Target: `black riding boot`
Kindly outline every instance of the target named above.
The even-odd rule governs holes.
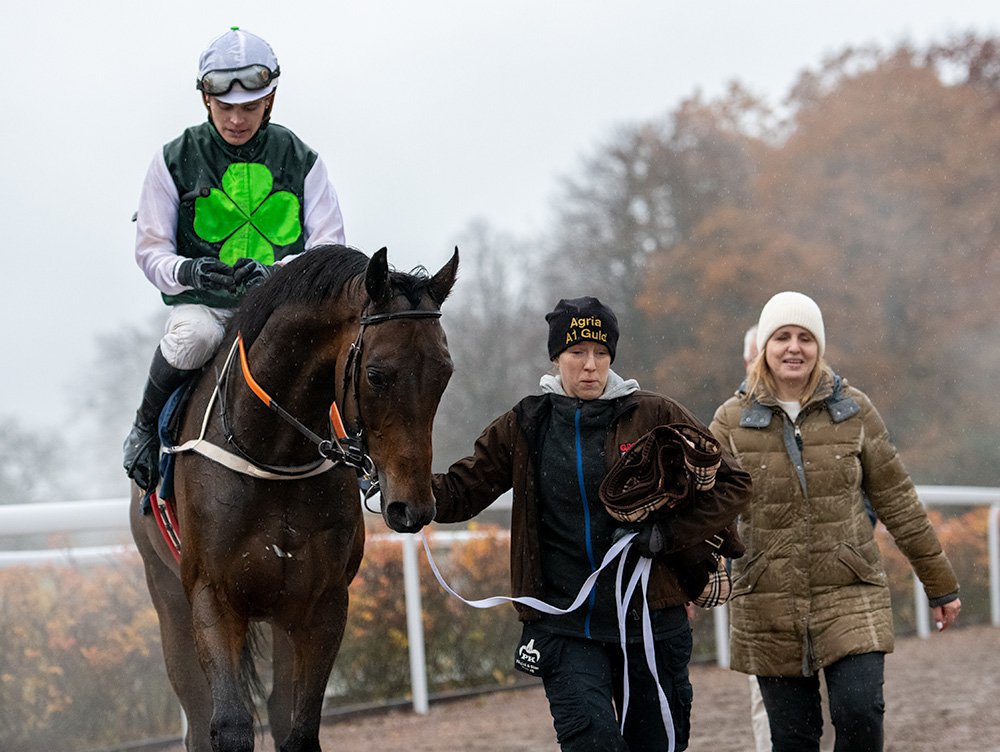
[[[133,426],[123,445],[124,461],[123,465],[128,476],[134,480],[145,492],[154,487],[159,477],[159,441],[157,427],[159,416],[168,398],[194,371],[177,369],[169,364],[158,346],[153,357],[147,382],[145,386],[141,404],[137,412]]]

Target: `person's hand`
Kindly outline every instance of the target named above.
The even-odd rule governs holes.
[[[659,522],[647,521],[629,526],[623,526],[615,529],[612,540],[616,542],[624,536],[632,532],[638,533],[631,541],[631,547],[644,557],[651,558],[663,551],[666,547],[667,532]]]
[[[717,567],[716,549],[706,541],[690,547],[672,552],[664,557],[664,561],[674,574],[679,584],[690,599],[695,599],[701,594],[708,582],[711,574]]]
[[[943,631],[951,626],[956,622],[961,610],[961,600],[957,599],[932,609],[932,613],[938,630]]]
[[[233,268],[217,259],[207,257],[185,260],[177,270],[177,283],[199,290],[212,291],[223,290],[235,293],[236,287]]]
[[[265,282],[274,273],[274,267],[268,266],[249,258],[240,258],[236,262],[233,268],[235,282],[238,287],[243,287],[247,290],[251,289]]]

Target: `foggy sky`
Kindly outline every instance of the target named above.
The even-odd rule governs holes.
[[[546,230],[560,177],[576,174],[582,159],[613,138],[617,127],[664,115],[695,90],[714,97],[734,78],[777,105],[799,72],[845,46],[874,42],[885,48],[909,38],[918,44],[966,31],[999,33],[1000,3],[927,0],[904,2],[726,2],[479,0],[365,1],[308,3],[178,1],[154,5],[117,0],[87,4],[44,1],[7,6],[0,35],[6,69],[0,132],[4,140],[0,216],[6,239],[0,298],[3,319],[0,417],[14,417],[27,427],[52,427],[87,388],[85,368],[93,357],[94,338],[166,310],[131,258],[135,228],[130,222],[145,169],[160,146],[205,117],[194,85],[198,55],[212,38],[234,24],[265,37],[275,48],[282,70],[274,116],[322,154],[342,203],[349,243],[369,253],[388,245],[390,262],[405,270],[419,263],[437,270],[472,219],[486,219],[494,229],[530,237]]]

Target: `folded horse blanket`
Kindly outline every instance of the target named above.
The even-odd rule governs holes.
[[[619,459],[600,484],[599,495],[610,515],[623,522],[633,523],[643,520],[652,512],[662,508],[675,509],[692,502],[696,491],[708,491],[714,486],[716,473],[721,462],[721,449],[719,443],[710,435],[695,426],[687,424],[671,424],[656,427],[638,439]]]
[[[636,441],[608,472],[599,489],[599,495],[609,514],[621,522],[635,524],[654,517],[670,517],[697,503],[697,494],[713,489],[721,458],[721,446],[714,437],[694,425],[678,423],[656,427]],[[746,552],[733,523],[708,540],[662,556],[681,586],[695,604],[708,608],[728,601],[731,585],[724,558],[739,558]]]

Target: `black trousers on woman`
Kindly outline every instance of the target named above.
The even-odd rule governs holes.
[[[533,638],[532,647],[542,655],[543,670],[538,673],[542,678],[560,748],[564,752],[665,752],[668,748],[667,733],[663,723],[654,678],[649,671],[641,643],[627,643],[630,694],[624,733],[620,729],[619,715],[622,707],[623,676],[625,665],[620,644],[538,632],[527,626],[521,643]],[[685,629],[667,639],[655,639],[655,654],[660,683],[670,706],[677,752],[687,749],[690,729],[690,716],[693,694],[688,672],[692,644],[691,629],[685,625]]]
[[[831,718],[836,733],[834,752],[883,752],[884,705],[883,689],[884,671],[884,653],[874,652],[846,657],[824,668]],[[768,713],[773,752],[819,752],[823,725],[819,677],[815,675],[808,677],[757,677],[764,705]]]

